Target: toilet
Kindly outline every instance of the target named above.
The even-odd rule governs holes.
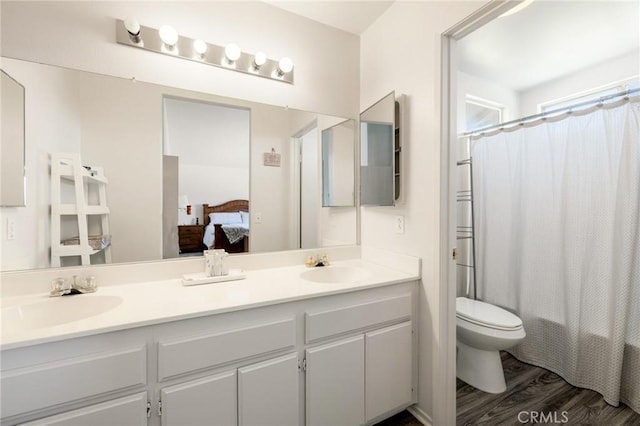
[[[483,391],[495,394],[505,392],[506,384],[499,351],[515,346],[523,340],[526,335],[521,319],[517,316],[501,308],[488,303],[463,297],[457,297],[456,303],[457,359],[457,377],[472,386]]]

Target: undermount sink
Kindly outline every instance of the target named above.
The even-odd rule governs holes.
[[[324,267],[316,267],[310,270],[304,272],[300,275],[302,279],[318,283],[356,283],[368,277],[369,273],[363,268],[351,266],[328,266]]]
[[[104,313],[116,307],[122,303],[123,299],[117,296],[87,295],[77,295],[71,296],[53,297],[37,302],[15,306],[9,306],[1,309],[2,329],[22,330],[35,329],[55,326],[80,320]]]

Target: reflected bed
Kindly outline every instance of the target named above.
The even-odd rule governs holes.
[[[225,203],[214,206],[207,204],[203,204],[203,222],[205,226],[203,242],[209,249],[223,249],[229,253],[249,252],[249,200],[232,200]]]

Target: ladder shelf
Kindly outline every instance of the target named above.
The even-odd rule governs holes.
[[[109,231],[109,211],[106,198],[106,186],[108,182],[102,167],[84,166],[78,153],[53,153],[51,157],[51,267],[65,266],[62,258],[69,257],[80,257],[80,265],[89,265],[94,263],[111,263],[111,237]],[[103,259],[99,262],[93,256],[99,253],[103,253]]]

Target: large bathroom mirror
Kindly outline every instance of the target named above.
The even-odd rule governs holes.
[[[0,206],[7,207],[17,207],[25,205],[25,92],[25,87],[1,69],[1,77],[0,98],[1,123],[0,156]]]
[[[355,156],[354,137],[354,120],[346,120],[322,131],[322,195],[323,207],[347,207],[354,206],[355,200],[354,190],[355,186],[353,169]]]
[[[20,81],[26,89],[25,108],[27,127],[27,187],[31,196],[27,207],[11,210],[3,209],[2,216],[12,216],[18,230],[15,240],[2,239],[2,271],[50,268],[50,154],[55,153],[79,153],[84,165],[101,167],[107,179],[107,198],[111,239],[110,254],[113,263],[148,261],[202,254],[204,233],[212,212],[243,211],[243,220],[248,224],[247,244],[237,251],[263,252],[356,244],[357,222],[355,207],[322,207],[322,131],[341,123],[352,129],[351,136],[341,137],[346,147],[334,142],[334,158],[337,164],[353,163],[355,141],[354,120],[153,84],[2,57],[2,69]],[[349,182],[354,182],[354,166],[349,172],[345,169]],[[230,207],[227,203],[239,200],[243,204]],[[302,166],[300,155],[303,151],[308,154]],[[347,155],[350,159],[342,161],[339,155]]]
[[[395,131],[395,94],[393,91],[360,114],[360,153],[361,205],[380,206],[393,206],[395,199],[394,171]]]

